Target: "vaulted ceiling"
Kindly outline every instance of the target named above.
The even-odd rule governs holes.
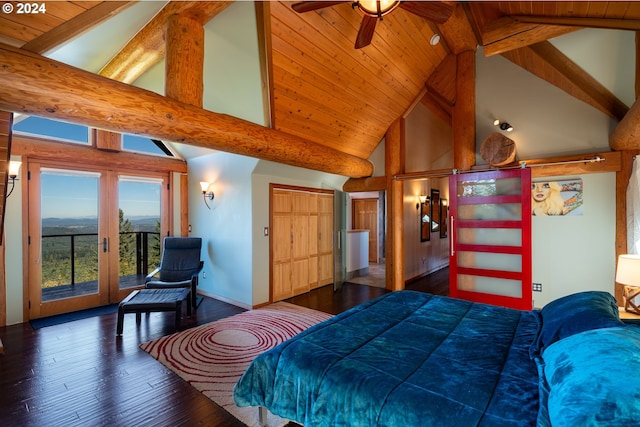
[[[264,29],[263,50],[267,73],[271,128],[364,159],[369,157],[393,121],[409,112],[416,103],[423,102],[444,120],[450,122],[452,108],[455,103],[456,54],[483,46],[485,55],[500,55],[620,122],[630,107],[545,40],[587,27],[640,31],[640,2],[577,1],[573,2],[482,2],[454,2],[452,15],[445,23],[436,24],[398,7],[378,23],[371,44],[356,50],[353,45],[363,16],[347,2],[304,13],[296,13],[289,2],[266,2],[257,4],[258,25]],[[0,43],[45,55],[53,48],[79,36],[118,13],[126,13],[134,2],[46,2],[46,13],[18,14],[18,2],[7,2],[17,9],[0,15]],[[227,2],[176,1],[158,5],[159,12],[142,26],[137,33],[99,72],[103,76],[130,83],[160,60],[165,54],[163,34],[165,21],[171,14],[188,14],[204,24],[218,15],[228,6]],[[435,34],[440,35],[440,43],[433,45],[429,42]]]

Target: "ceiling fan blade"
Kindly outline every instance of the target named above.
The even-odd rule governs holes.
[[[302,2],[295,3],[291,6],[293,10],[299,13],[303,13],[320,9],[333,6],[339,4],[344,3],[344,1],[300,1]]]
[[[400,7],[414,14],[436,23],[443,23],[447,21],[452,14],[455,7],[456,3],[451,1],[408,1],[400,3]]]
[[[378,18],[368,16],[364,16],[359,29],[356,40],[355,44],[355,48],[359,49],[368,45],[371,43],[375,30],[376,25]]]

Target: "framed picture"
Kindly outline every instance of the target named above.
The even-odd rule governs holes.
[[[430,229],[431,225],[430,214],[430,200],[424,196],[425,201],[420,203],[420,242],[430,241]]]
[[[583,214],[583,184],[582,179],[572,179],[574,180],[552,181],[536,181],[532,182],[532,216],[574,216]]]
[[[431,232],[438,232],[441,228],[440,224],[441,220],[440,209],[440,199],[439,190],[435,189],[431,189],[430,205],[431,227]]]
[[[440,199],[440,207],[439,205],[441,223],[440,224],[440,238],[446,238],[448,229],[448,201],[445,199]]]

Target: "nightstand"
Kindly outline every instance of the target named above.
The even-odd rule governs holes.
[[[640,315],[639,315],[625,311],[624,307],[618,307],[619,309],[619,316],[621,320],[625,323],[636,324],[640,324]]]

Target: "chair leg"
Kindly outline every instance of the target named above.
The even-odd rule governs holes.
[[[197,293],[196,291],[197,283],[192,282],[191,293],[191,302],[193,309],[197,309]]]
[[[124,311],[124,307],[120,306],[119,306],[118,310],[117,321],[116,335],[118,336],[122,336],[123,330]]]

